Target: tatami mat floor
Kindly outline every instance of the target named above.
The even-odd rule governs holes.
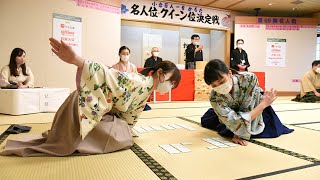
[[[211,106],[209,102],[182,102],[151,104],[152,110],[142,113],[141,118],[136,125],[136,127],[181,124],[197,130],[178,129],[157,131],[135,132],[140,136],[134,139],[136,144],[131,149],[103,155],[63,157],[37,157],[25,158],[0,156],[0,180],[25,179],[133,179],[193,179],[285,179],[320,179],[320,146],[319,142],[320,136],[320,103],[316,104],[300,103],[292,102],[288,97],[279,97],[274,104],[273,107],[284,124],[295,129],[293,133],[272,139],[256,139],[245,147],[239,146],[215,149],[208,149],[209,144],[201,139],[220,137],[217,133],[199,126],[202,114]],[[40,133],[50,128],[54,113],[43,113],[19,116],[0,115],[0,135],[12,124],[22,124],[33,127],[29,134],[35,134]],[[185,147],[189,148],[191,152],[175,154],[169,154],[158,145],[186,143]],[[2,142],[0,147],[3,147],[7,140],[21,135],[11,135]]]

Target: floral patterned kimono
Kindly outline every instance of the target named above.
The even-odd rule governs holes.
[[[132,134],[129,126],[133,126],[136,122],[140,114],[143,110],[147,100],[151,93],[153,85],[153,78],[144,76],[136,73],[123,73],[111,68],[106,67],[100,64],[86,61],[82,70],[78,70],[77,75],[77,82],[78,90],[71,94],[62,105],[56,114],[50,131],[45,132],[41,135],[24,137],[8,141],[5,148],[0,154],[5,155],[32,156],[42,156],[47,154],[58,156],[67,156],[76,152],[79,154],[97,154],[106,153],[128,148],[133,145]]]
[[[262,99],[261,89],[258,84],[258,80],[255,74],[247,72],[245,73],[233,75],[233,93],[225,95],[212,91],[210,98],[210,101],[213,108],[208,110],[201,119],[201,123],[204,127],[218,131],[219,134],[226,137],[232,137],[234,134],[244,139],[250,139],[251,137],[258,138],[266,138],[277,137],[283,134],[291,133],[293,130],[283,125],[271,106],[269,106],[263,110],[262,114],[258,115],[256,118],[249,122],[250,118],[250,112],[259,105]]]
[[[148,77],[135,73],[128,73],[116,71],[112,68],[108,68],[96,63],[85,63],[82,73],[80,87],[79,102],[80,108],[79,112],[81,119],[81,134],[83,139],[88,134],[101,119],[103,115],[111,111],[114,114],[121,119],[125,120],[131,126],[135,124],[139,115],[143,110],[147,100],[151,93],[153,82],[152,77]]]
[[[262,115],[258,115],[255,119],[250,122],[247,120],[251,119],[249,112],[259,105],[262,99],[262,96],[260,92],[260,88],[258,85],[258,80],[255,74],[251,73],[247,73],[239,75],[234,75],[233,78],[234,85],[233,88],[234,89],[233,94],[220,94],[214,91],[213,90],[210,97],[210,101],[214,110],[217,114],[221,122],[226,125],[227,128],[240,137],[246,139],[250,139],[251,134],[255,135],[261,133],[265,126]]]

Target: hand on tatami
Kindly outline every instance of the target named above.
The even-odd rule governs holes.
[[[271,91],[266,91],[263,96],[263,99],[261,103],[264,104],[265,107],[267,107],[272,104],[277,97],[277,95],[276,97],[277,91],[273,89],[269,90]]]
[[[245,146],[249,145],[248,144],[246,140],[242,139],[236,135],[234,135],[232,139],[233,142],[240,145]]]
[[[53,38],[49,38],[51,47],[52,46],[51,50],[62,60],[67,63],[76,65],[77,66],[80,68],[82,68],[84,61],[84,59],[78,56],[74,51],[71,46],[68,45],[62,41],[60,42],[57,40]]]

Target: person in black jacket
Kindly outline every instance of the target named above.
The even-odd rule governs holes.
[[[243,39],[239,39],[236,41],[237,47],[237,48],[233,50],[232,50],[231,54],[231,58],[230,62],[231,68],[236,70],[239,71],[248,71],[248,67],[250,67],[250,64],[248,60],[248,56],[245,50],[241,49],[243,48],[244,41]]]
[[[159,57],[159,48],[155,47],[153,47],[151,51],[152,56],[147,59],[146,60],[144,66],[144,68],[150,67],[154,67],[160,62],[162,62],[162,58]]]
[[[186,64],[185,68],[188,69],[196,69],[196,61],[203,61],[203,54],[202,49],[203,51],[203,46],[198,44],[200,39],[199,35],[195,34],[191,36],[191,39],[192,43],[188,45],[186,51],[185,50],[186,58]]]

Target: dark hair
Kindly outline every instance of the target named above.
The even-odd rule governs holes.
[[[317,60],[312,62],[312,67],[317,66],[319,63],[320,65],[320,60]]]
[[[175,87],[176,88],[179,84],[181,80],[181,75],[179,70],[175,64],[170,61],[161,61],[155,67],[147,68],[143,69],[145,70],[140,71],[140,75],[141,74],[145,76],[148,76],[150,72],[152,72],[152,76],[160,67],[163,71],[163,73],[166,73],[173,72],[172,77],[170,79],[171,81],[175,81],[177,83]]]
[[[26,53],[23,49],[19,48],[14,48],[12,52],[10,58],[9,66],[10,70],[10,74],[16,77],[17,76],[19,76],[19,71],[18,73],[17,68],[16,57],[20,57],[24,54],[23,53],[27,54]],[[23,69],[22,70],[23,75],[28,76],[29,76],[26,71],[26,67],[25,63],[19,66]]]
[[[242,41],[244,44],[244,40],[243,39],[239,39],[236,41],[237,45],[239,41]]]
[[[121,52],[122,51],[126,49],[129,51],[130,54],[130,49],[128,47],[124,46],[122,46],[119,50],[119,55]]]
[[[229,69],[228,68],[224,62],[218,59],[213,59],[215,60],[211,60],[206,64],[204,72],[204,79],[207,85],[211,85],[213,82],[222,78],[223,78],[223,74],[227,74],[229,73]]]
[[[197,34],[193,34],[191,37],[191,39],[197,38],[197,36],[200,40],[200,36]]]

